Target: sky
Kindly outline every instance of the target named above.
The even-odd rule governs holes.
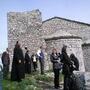
[[[42,19],[45,20],[49,18],[51,18],[55,16],[61,17],[69,19],[83,22],[88,23],[90,23],[90,0],[0,0],[0,53],[2,53],[8,46],[8,36],[7,21],[7,13],[10,12],[16,12],[31,11],[37,9],[39,9],[42,13]]]

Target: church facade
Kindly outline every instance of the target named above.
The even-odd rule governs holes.
[[[60,52],[63,45],[63,44],[67,45],[68,54],[74,53],[78,59],[80,64],[80,71],[86,71],[90,72],[90,24],[85,23],[76,21],[63,18],[59,17],[55,17],[48,19],[44,21],[42,21],[42,17],[41,13],[38,9],[28,12],[10,12],[7,14],[8,28],[8,45],[10,52],[11,59],[12,61],[13,53],[14,46],[17,40],[18,41],[21,43],[21,47],[22,47],[24,51],[24,47],[27,46],[30,51],[30,53],[36,52],[38,48],[42,45],[45,50],[45,55],[46,55],[45,59],[45,64],[47,68],[45,69],[49,69],[51,64],[50,61],[49,56],[53,47],[54,47]]]

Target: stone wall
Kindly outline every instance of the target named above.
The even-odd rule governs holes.
[[[41,35],[42,34],[43,35],[47,35],[55,32],[60,30],[68,32],[72,34],[75,34],[79,36],[80,37],[82,37],[83,42],[84,42],[89,39],[90,39],[90,25],[77,22],[66,19],[58,18],[60,17],[54,17],[56,18],[52,18],[43,22],[42,27]]]
[[[50,55],[52,51],[52,50],[54,46],[57,50],[57,51],[61,53],[61,52],[63,45],[63,44],[67,45],[67,52],[70,57],[71,52],[72,53],[74,53],[77,58],[78,58],[80,67],[79,68],[80,71],[85,71],[83,58],[82,47],[81,46],[82,40],[77,38],[78,39],[71,38],[67,39],[67,38],[63,39],[59,39],[55,40],[57,39],[53,40],[55,39],[51,40],[46,40],[47,48],[46,52],[47,52],[49,56],[47,57],[50,57]],[[49,64],[51,64],[50,62]],[[50,60],[51,59],[49,59],[49,60]]]
[[[13,51],[16,41],[19,41],[23,50],[24,51],[25,51],[24,47],[27,46],[30,51],[30,53],[31,55],[33,51],[34,53],[40,46],[41,45],[39,37],[40,36],[39,34],[39,30],[42,24],[41,12],[38,10],[34,10],[30,12],[10,12],[7,14],[8,24],[8,47],[10,51],[11,60],[12,62]]]
[[[43,22],[42,27],[41,35],[44,36],[42,35],[47,35],[55,33],[57,31],[65,31],[72,34],[73,35],[79,35],[77,36],[82,37],[82,43],[81,44],[86,42],[86,41],[90,39],[90,24],[88,24],[80,22],[70,20],[62,18],[56,17],[49,19]],[[88,64],[89,59],[90,59],[89,55],[87,55],[87,59],[85,56],[84,61],[86,61],[87,61],[87,63],[85,62],[85,66],[89,69],[90,68],[86,66],[90,66]],[[90,54],[90,51],[88,51],[89,52]],[[84,50],[85,52],[85,49]],[[87,49],[86,50],[87,52]]]
[[[90,72],[90,44],[83,44],[83,45],[82,49],[83,47],[83,52],[85,63],[85,70],[88,72]]]
[[[60,32],[58,31],[64,31],[72,34],[73,35],[79,35],[77,36],[82,37],[82,41],[84,42],[89,39],[90,39],[90,25],[88,24],[83,23],[70,20],[57,17],[52,18],[42,22],[42,18],[41,13],[38,9],[36,10],[35,10],[28,12],[10,12],[7,14],[8,36],[8,47],[10,51],[11,61],[12,61],[13,52],[14,46],[17,40],[18,41],[21,43],[21,47],[23,48],[23,52],[25,50],[24,47],[27,46],[30,51],[30,55],[32,52],[36,52],[38,48],[39,48],[42,44],[44,48],[46,47],[46,43],[44,39],[43,37],[42,39],[42,36],[49,35],[55,33],[56,31]],[[74,50],[75,54],[77,52],[76,49]],[[67,40],[63,41],[66,43],[67,43]],[[62,43],[60,42],[59,44],[61,45]],[[88,59],[90,58],[87,55]],[[81,56],[80,56],[81,58],[83,57]],[[68,43],[70,42],[69,40]],[[78,43],[77,40],[76,42]],[[82,49],[81,52],[82,54]],[[47,60],[47,62],[46,65],[48,62]],[[82,42],[81,43],[82,45]]]
[[[16,42],[17,41],[19,41],[21,43],[21,47],[24,47],[27,46],[31,52],[33,48],[34,51],[37,47],[38,46],[41,44],[37,42],[40,42],[39,39],[40,34],[39,36],[39,30],[42,24],[41,12],[38,10],[33,10],[35,11],[27,12],[12,12],[8,13],[7,17],[8,15],[8,46],[12,54],[12,49],[13,49]]]

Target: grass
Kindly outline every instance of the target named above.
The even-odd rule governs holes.
[[[25,80],[24,78],[20,83],[16,82],[12,82],[11,83],[10,78],[7,80],[3,80],[3,90],[43,90],[43,86],[42,88],[38,82],[40,81],[52,83],[51,82],[53,83],[53,73],[52,72],[48,72],[43,75],[42,75],[37,72],[33,72],[33,73],[29,75],[30,74],[26,74]],[[60,75],[60,82],[62,79],[62,75]]]
[[[30,78],[26,77],[27,78],[23,79],[20,83],[16,82],[12,82],[9,80],[3,80],[3,90],[42,90],[41,86],[40,88],[39,86],[36,81],[37,80],[33,78],[35,77],[28,77]]]

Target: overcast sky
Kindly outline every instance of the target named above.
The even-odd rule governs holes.
[[[90,0],[0,0],[0,53],[4,51],[8,46],[7,30],[7,12],[15,12],[30,11],[35,9],[39,9],[42,13],[42,18],[43,20],[56,16],[65,18],[74,20],[83,22],[90,23]]]

